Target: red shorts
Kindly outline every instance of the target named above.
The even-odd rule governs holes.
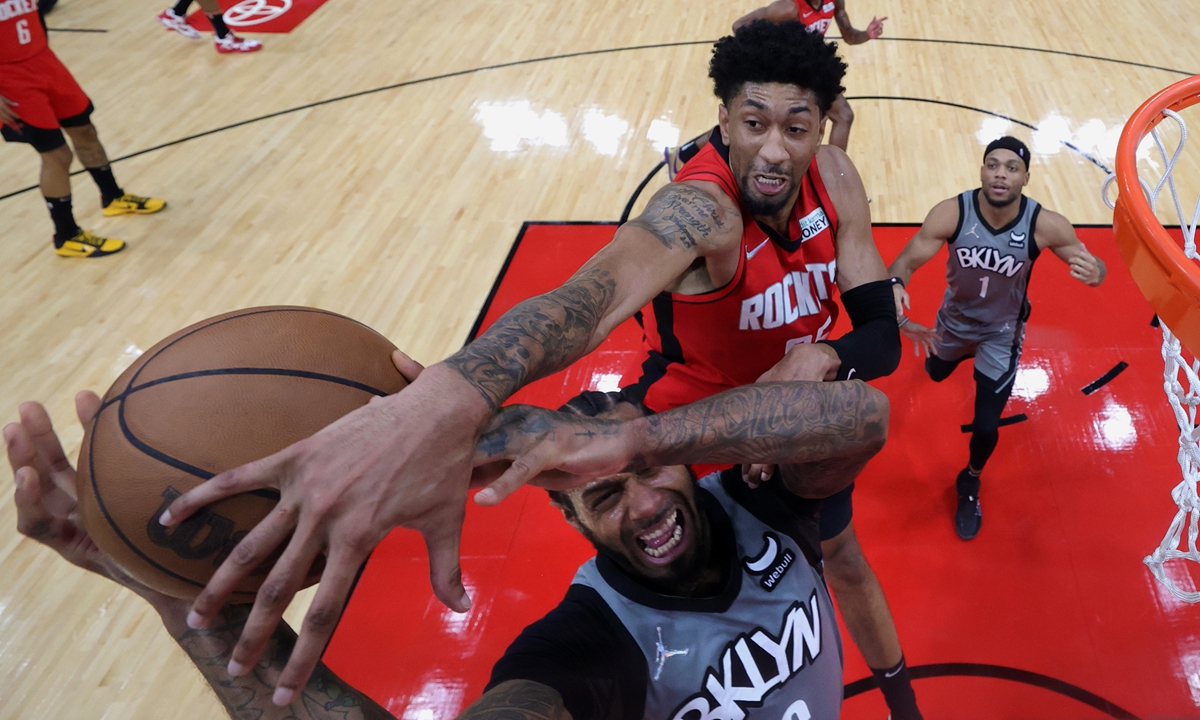
[[[89,99],[67,69],[48,47],[23,61],[0,64],[0,96],[5,97],[13,105],[12,109],[22,122],[30,126],[42,129],[55,129],[60,127],[60,120],[70,119],[85,113],[90,105]]]

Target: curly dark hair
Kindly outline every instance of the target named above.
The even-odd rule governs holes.
[[[778,83],[794,85],[810,90],[815,94],[822,114],[827,113],[837,95],[845,91],[841,84],[847,66],[837,54],[837,43],[825,41],[822,36],[808,31],[800,21],[777,23],[760,19],[739,29],[732,35],[721,38],[714,45],[708,73],[714,84],[714,92],[728,107],[746,83]]]

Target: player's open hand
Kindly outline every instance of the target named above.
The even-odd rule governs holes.
[[[239,543],[194,602],[187,624],[194,629],[208,624],[243,578],[282,545],[286,546],[259,591],[228,668],[233,676],[249,672],[264,650],[271,635],[315,559],[323,553],[327,559],[318,588],[289,661],[277,683],[276,704],[287,704],[308,680],[340,616],[356,573],[374,547],[396,526],[421,531],[429,553],[431,581],[435,595],[452,610],[465,613],[470,607],[459,567],[459,543],[477,430],[492,413],[484,400],[455,370],[441,364],[422,370],[416,366],[419,377],[403,391],[357,409],[317,433],[269,457],[220,474],[178,498],[163,515],[163,524],[176,525],[207,504],[236,494],[262,488],[277,488],[282,495],[274,510]]]
[[[914,354],[919,358],[923,349],[927,357],[933,356],[936,350],[935,343],[940,340],[935,330],[922,325],[910,319],[899,327],[902,334],[909,338],[914,344]]]
[[[868,25],[865,31],[869,39],[876,39],[883,34],[883,22],[888,19],[886,16],[882,18],[874,17]]]
[[[911,301],[910,296],[905,287],[895,282],[892,286],[896,308],[897,321],[901,322],[905,316],[905,311],[911,309]]]
[[[26,402],[19,407],[19,422],[7,425],[3,431],[8,459],[14,474],[18,532],[54,550],[74,565],[106,577],[136,592],[158,608],[174,604],[182,610],[186,603],[149,589],[129,576],[96,547],[78,521],[75,483],[77,474],[66,456],[45,407],[35,402]],[[101,400],[93,393],[86,391],[76,395],[76,412],[81,423],[87,424],[100,408]]]
[[[12,108],[18,106],[19,104],[0,95],[0,125],[8,125],[16,127],[18,118],[15,112]]]
[[[1103,266],[1097,258],[1088,251],[1081,242],[1078,251],[1068,262],[1071,277],[1093,287],[1102,283],[1105,274]]]
[[[505,497],[529,482],[550,489],[566,489],[579,486],[590,480],[615,474],[627,469],[632,459],[630,435],[625,424],[620,420],[594,418],[523,405],[505,407],[491,422],[480,437],[474,460],[475,470],[471,485],[489,484],[487,488],[476,495],[476,501],[488,505],[498,502],[491,492],[496,489]]]

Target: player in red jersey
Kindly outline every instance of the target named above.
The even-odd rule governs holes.
[[[117,184],[90,118],[93,107],[88,97],[47,45],[45,30],[36,0],[3,0],[0,4],[0,132],[7,141],[30,143],[42,158],[40,187],[55,225],[54,246],[58,255],[66,257],[99,257],[117,252],[125,246],[121,240],[101,237],[80,228],[73,217],[70,182],[71,150],[67,148],[63,130],[69,135],[76,154],[100,188],[103,214],[109,216],[129,213],[144,214],[156,212],[166,206],[162,200],[125,193]]]
[[[685,182],[673,182],[655,193],[640,216],[618,228],[612,241],[559,288],[516,305],[466,348],[425,370],[404,392],[378,400],[270,458],[222,474],[177,499],[160,519],[171,527],[214,499],[253,488],[278,487],[281,510],[252,531],[194,602],[189,625],[202,628],[216,614],[240,575],[287,542],[243,631],[229,667],[238,675],[251,669],[316,553],[327,552],[326,569],[288,666],[278,679],[276,700],[285,704],[308,679],[339,615],[359,564],[394,526],[421,530],[429,547],[433,590],[449,607],[463,612],[470,606],[458,569],[458,546],[476,439],[510,395],[527,383],[563,368],[599,345],[609,332],[639,310],[662,359],[647,360],[662,376],[640,396],[664,410],[685,397],[764,380],[809,380],[877,377],[893,371],[900,359],[900,341],[891,284],[872,238],[866,193],[855,167],[843,150],[821,144],[821,131],[846,69],[833,46],[796,23],[757,22],[716,43],[710,67],[719,107],[719,137]],[[919,717],[891,619],[874,575],[848,529],[829,553],[825,568],[852,629],[884,619],[891,634],[872,628],[859,642],[900,718]],[[474,497],[479,504],[495,504],[557,460],[530,453]],[[699,317],[670,334],[668,316],[708,306],[721,309],[707,320],[708,333],[723,347],[739,348],[709,367],[688,365],[698,357],[684,340],[709,353]],[[855,329],[839,338],[816,341],[832,330],[833,304],[827,299],[835,283]],[[593,467],[600,475],[620,469]]]
[[[243,53],[254,52],[262,48],[262,43],[256,40],[240,38],[228,28],[217,0],[197,0],[213,27],[215,47],[219,53]],[[179,0],[175,5],[162,11],[157,18],[167,29],[178,33],[190,39],[200,39],[200,33],[187,22],[186,15],[193,0]]]

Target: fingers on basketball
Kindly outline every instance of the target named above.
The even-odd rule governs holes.
[[[270,513],[235,546],[194,601],[188,625],[194,628],[205,626],[216,614],[246,577],[263,563],[295,530],[297,523],[297,509],[287,501],[281,500]],[[284,575],[281,565],[288,554],[286,550],[256,594],[255,608],[261,604],[272,604],[285,592],[277,579]],[[292,535],[289,546],[304,541]],[[303,568],[306,573],[311,563]]]
[[[221,473],[184,493],[174,500],[159,518],[160,523],[168,527],[178,524],[206,505],[248,491],[277,486],[272,480],[283,474],[290,465],[293,449],[287,448],[279,453]]]

